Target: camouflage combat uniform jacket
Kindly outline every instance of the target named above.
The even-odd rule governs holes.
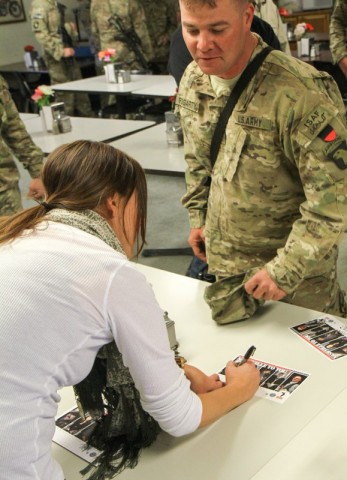
[[[347,133],[342,99],[335,83],[327,73],[317,71],[310,66],[279,51],[272,51],[242,94],[227,125],[225,135],[212,173],[209,150],[213,132],[227,96],[216,97],[208,76],[203,73],[194,61],[189,65],[181,81],[176,102],[176,110],[180,116],[184,134],[185,159],[188,165],[186,173],[187,192],[181,201],[189,212],[191,228],[205,227],[207,255],[210,271],[222,277],[247,271],[251,268],[264,266],[280,288],[291,294],[304,279],[324,273],[330,275],[336,261],[337,244],[341,238],[347,222],[347,142]],[[256,54],[266,45],[259,38]]]
[[[347,56],[346,38],[347,24],[347,0],[337,0],[334,9],[331,19],[329,32],[330,36],[330,48],[333,58],[334,63],[339,63],[341,59]]]
[[[32,29],[38,42],[42,45],[44,52],[44,58],[50,75],[51,83],[56,84],[81,79],[82,77],[78,64],[74,57],[63,58],[64,50],[64,45],[61,30],[61,18],[56,0],[33,0],[30,13]],[[92,116],[92,112],[89,99],[86,94],[77,94],[62,92],[56,92],[55,97],[56,101],[63,101],[65,104],[65,110],[67,114],[74,115],[76,109],[81,114],[85,116]],[[68,23],[64,23],[72,39],[76,39],[76,34],[73,33]]]
[[[31,16],[32,28],[38,41],[43,47],[45,55],[57,61],[61,60],[63,58],[64,46],[61,33],[60,34],[61,19],[56,0],[33,0],[32,2],[30,16]]]
[[[147,27],[145,14],[142,6],[138,0],[92,0],[91,5],[91,26],[93,35],[94,35],[101,50],[112,48],[116,49],[117,61],[124,63],[125,66],[134,69],[139,69],[143,68],[137,59],[135,53],[124,42],[114,38],[121,35],[116,26],[109,25],[109,20],[113,14],[117,14],[122,21],[126,30],[134,30],[141,41],[140,49],[147,62],[153,58],[153,51]]]
[[[38,177],[42,168],[44,155],[40,148],[36,146],[27,132],[25,127],[19,116],[14,102],[9,92],[8,87],[4,79],[0,75],[0,215],[5,215],[13,213],[21,208],[21,203],[18,191],[18,187],[19,173],[14,160],[13,155],[21,162],[32,178]]]

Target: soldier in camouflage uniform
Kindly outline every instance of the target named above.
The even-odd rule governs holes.
[[[74,38],[76,39],[77,35],[74,24],[62,22],[62,14],[58,7],[58,2],[55,0],[33,0],[30,14],[33,31],[38,42],[42,45],[44,52],[44,57],[51,79],[51,84],[55,84],[62,83],[82,78],[80,69],[74,57],[75,53],[74,48],[71,46]],[[56,92],[55,97],[56,101],[65,103],[65,110],[68,115],[94,116],[88,95],[83,93],[76,93]],[[65,30],[63,34],[62,30],[63,26]]]
[[[148,62],[153,58],[153,51],[147,27],[146,17],[142,6],[138,0],[92,0],[91,5],[91,15],[92,33],[96,38],[101,50],[112,48],[116,49],[117,57],[117,61],[123,63],[126,68],[135,69],[144,69],[135,53],[124,41],[114,38],[122,34],[115,25],[111,25],[109,21],[115,13],[119,16],[126,30],[134,31],[137,35],[141,42],[139,49],[145,60]]]
[[[38,199],[44,196],[44,190],[39,177],[43,162],[43,152],[35,145],[27,132],[23,123],[19,116],[15,103],[12,99],[5,80],[0,75],[0,216],[9,215],[17,212],[22,209],[21,194],[19,187],[19,173],[13,157],[13,154],[19,160],[28,171],[32,179],[29,186],[29,195]]]
[[[250,59],[267,45],[249,29],[254,9],[248,0],[216,0],[212,7],[213,0],[180,0],[184,38],[195,61],[188,66],[180,83],[176,106],[183,127],[185,156],[188,166],[186,174],[187,192],[182,200],[189,213],[191,229],[189,241],[196,255],[209,263],[210,272],[216,274],[218,279],[251,271],[251,278],[245,282],[245,290],[257,300],[283,300],[289,303],[342,316],[346,315],[345,301],[336,278],[337,248],[347,224],[347,134],[344,106],[336,84],[328,74],[316,70],[307,64],[276,50],[271,52],[241,95],[229,120],[213,171],[210,162],[210,143],[218,119],[233,86]]]
[[[167,73],[167,65],[168,61],[171,36],[177,27],[177,9],[171,0],[162,0],[158,2],[155,0],[141,0],[147,20],[147,25],[152,44],[154,56],[152,63],[158,68],[159,72]]]
[[[330,49],[333,57],[334,63],[338,64],[345,76],[347,77],[347,50],[346,43],[347,21],[347,0],[336,0],[335,6],[333,12],[331,19],[329,32],[330,34]]]

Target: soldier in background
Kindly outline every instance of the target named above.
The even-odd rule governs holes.
[[[329,31],[330,37],[330,48],[333,58],[334,63],[338,64],[347,79],[347,49],[346,44],[347,22],[347,0],[337,0],[331,17],[330,27]]]
[[[27,132],[23,122],[20,118],[15,104],[11,97],[8,87],[4,79],[0,75],[0,216],[10,215],[22,210],[21,193],[19,187],[19,173],[13,157],[13,155],[21,162],[32,178],[29,187],[28,196],[38,199],[44,197],[44,190],[40,179],[38,178],[43,164],[43,159],[44,155],[40,148],[35,145]]]
[[[291,54],[291,52],[287,36],[285,27],[283,23],[277,7],[273,1],[274,0],[252,0],[255,7],[255,14],[260,18],[264,20],[270,24],[279,40],[281,45],[281,50],[287,54]]]
[[[125,68],[132,69],[142,70],[146,67],[141,60],[143,56],[145,63],[152,61],[153,55],[153,51],[151,42],[147,27],[146,17],[142,6],[138,0],[91,0],[91,18],[92,32],[95,37],[100,49],[115,48],[117,56],[117,61],[123,64]],[[127,35],[124,35],[115,23],[115,19],[119,19],[125,30],[138,39],[137,46],[139,50],[139,54],[137,54],[127,41]]]
[[[42,46],[44,53],[44,57],[51,79],[51,84],[56,84],[76,80],[82,78],[78,63],[74,57],[75,51],[73,47],[74,39],[77,39],[77,30],[75,24],[65,22],[64,15],[65,7],[54,0],[33,0],[31,6],[31,10],[30,14],[33,31],[37,40]],[[65,112],[69,115],[94,116],[88,95],[83,93],[76,93],[56,92],[55,97],[56,101],[65,103]]]
[[[188,210],[191,229],[189,240],[195,255],[209,263],[209,271],[217,276],[217,282],[213,285],[216,296],[212,300],[225,306],[230,292],[222,286],[232,280],[255,300],[280,300],[300,306],[346,317],[346,302],[336,277],[338,247],[347,225],[347,135],[345,109],[335,81],[326,72],[319,72],[311,66],[279,51],[272,50],[242,93],[228,122],[215,165],[211,169],[210,146],[217,121],[235,83],[251,58],[266,47],[260,38],[249,30],[255,8],[248,0],[215,0],[213,7],[210,0],[180,0],[182,26],[185,41],[195,61],[188,66],[181,80],[175,106],[183,127],[185,157],[188,165],[186,175],[187,191],[182,203]],[[225,322],[229,312],[224,309]]]
[[[169,56],[170,42],[171,36],[177,27],[177,8],[171,0],[162,0],[159,2],[155,0],[141,0],[147,20],[147,26],[152,44],[153,52],[154,56],[152,62],[154,73],[167,73],[167,65]]]

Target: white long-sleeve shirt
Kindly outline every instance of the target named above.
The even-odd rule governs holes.
[[[99,239],[74,227],[52,222],[45,223],[37,231],[0,248],[0,466],[0,480],[60,480],[64,478],[62,470],[51,457],[51,442],[55,427],[54,418],[56,414],[60,388],[78,383],[88,375],[99,349],[114,338],[139,391],[144,409],[158,421],[162,429],[177,437],[194,431],[200,423],[202,411],[201,400],[190,389],[190,383],[175,363],[169,345],[163,312],[156,301],[151,287],[146,280],[126,258]]]

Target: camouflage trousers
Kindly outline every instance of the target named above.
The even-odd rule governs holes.
[[[74,58],[62,59],[58,62],[51,57],[44,56],[50,74],[51,84],[58,84],[80,79],[82,78],[81,72],[76,60]],[[55,102],[64,102],[65,106],[65,111],[67,115],[72,116],[76,114],[83,116],[90,117],[94,116],[91,106],[90,99],[86,93],[57,92],[55,94]]]
[[[10,182],[6,185],[1,185],[0,190],[0,217],[3,216],[11,215],[18,212],[22,210],[23,208],[21,200],[21,193],[19,187],[18,180],[13,180],[13,182]]]

